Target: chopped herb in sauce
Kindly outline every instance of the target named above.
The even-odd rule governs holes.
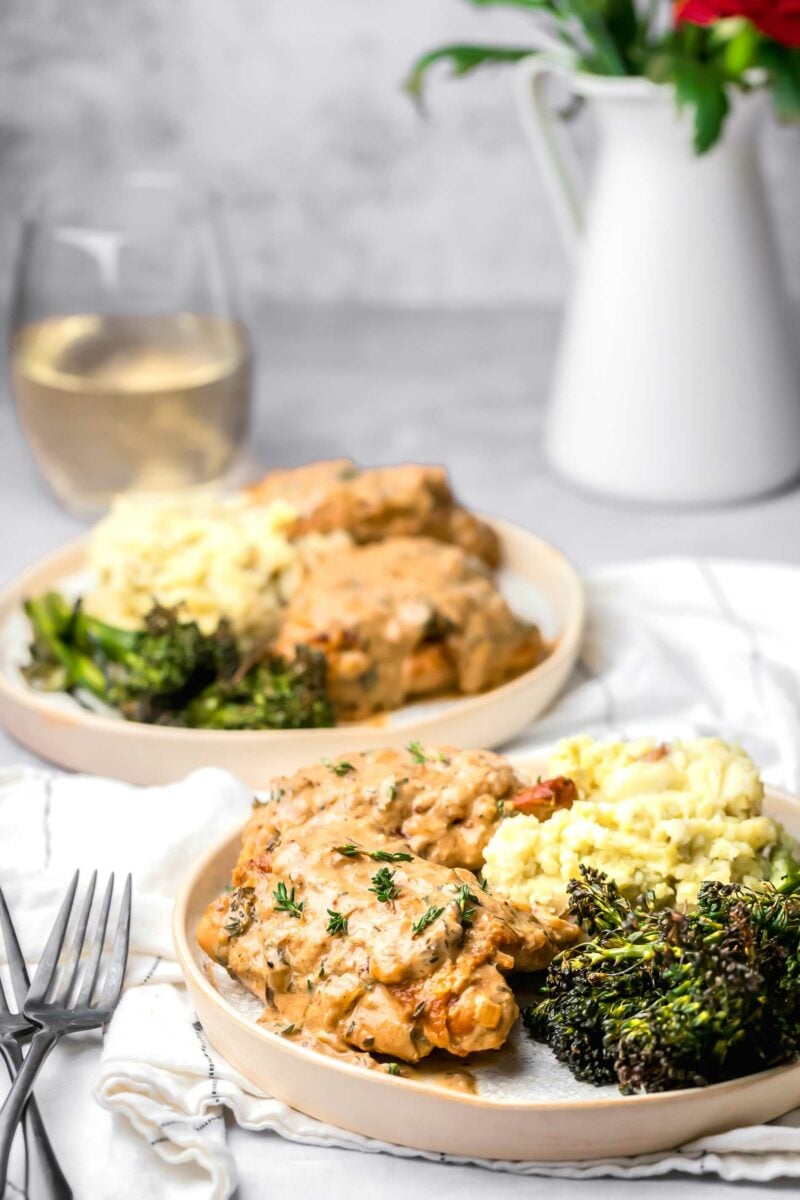
[[[387,1064],[387,1070],[390,1075],[395,1076],[400,1076],[401,1072],[400,1065],[396,1062],[392,1062]]]
[[[414,857],[411,853],[399,851],[395,852],[384,850],[366,851],[352,844],[346,844],[341,846],[333,847],[335,851],[345,857],[353,858],[365,855],[374,861],[383,862],[412,862]]]
[[[303,911],[304,905],[303,901],[295,902],[295,888],[293,887],[288,892],[284,882],[279,882],[273,894],[275,901],[275,910],[287,912],[291,917],[300,918]]]
[[[323,758],[321,763],[336,775],[342,777],[355,770],[353,765],[345,760],[335,762],[327,758]]]
[[[412,741],[406,747],[416,763],[421,765],[427,762],[432,762],[437,761],[446,765],[450,765],[450,759],[442,751],[426,752],[419,741]]]
[[[291,1023],[285,1027],[280,1031],[281,1036],[290,1036],[297,1032],[297,1028],[295,1024]]]
[[[388,903],[396,898],[400,893],[400,889],[395,885],[394,880],[395,872],[391,871],[387,867],[383,867],[372,877],[371,881],[373,886],[369,888],[369,891],[375,894],[377,899],[383,903]]]
[[[328,909],[327,911],[329,918],[326,928],[327,933],[333,936],[340,935],[344,935],[348,933],[348,918],[344,915],[334,910]]]
[[[498,819],[502,820],[505,815],[505,803],[503,799],[496,799],[496,812]]]
[[[255,918],[254,903],[255,889],[251,887],[242,887],[232,892],[229,906],[228,917],[224,928],[229,937],[241,936],[249,927]]]
[[[456,895],[456,905],[459,911],[460,919],[462,926],[470,926],[474,920],[475,908],[470,906],[478,903],[477,897],[470,891],[468,884],[464,883],[458,889]]]
[[[413,936],[417,936],[443,914],[445,908],[438,906],[430,906],[417,921],[412,924]]]

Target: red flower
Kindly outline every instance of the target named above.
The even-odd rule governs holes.
[[[748,18],[760,31],[773,40],[791,47],[800,47],[800,0],[675,0],[675,15],[677,21],[703,25],[708,25],[719,19],[734,17]]]

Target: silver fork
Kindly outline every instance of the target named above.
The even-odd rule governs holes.
[[[70,947],[58,971],[59,961],[75,899],[79,877],[77,871],[72,880],[40,960],[23,1007],[25,1015],[39,1026],[31,1040],[30,1047],[0,1112],[0,1197],[4,1192],[9,1154],[15,1131],[39,1071],[54,1045],[65,1035],[107,1025],[116,1007],[123,985],[128,953],[131,906],[131,878],[127,877],[102,989],[97,991],[115,876],[109,879],[92,935],[87,943],[86,934],[96,886],[96,871],[92,876],[77,920]],[[85,942],[90,952],[81,974],[81,960]]]
[[[22,1012],[29,986],[29,980],[23,956],[3,893],[0,888],[0,925],[7,952],[8,966],[15,998],[19,1008],[18,1014],[11,1012],[0,981],[0,1053],[4,1057],[12,1079],[22,1066],[23,1056],[20,1041],[35,1028]],[[27,1186],[32,1195],[46,1197],[50,1200],[72,1200],[73,1194],[56,1158],[34,1099],[31,1095],[24,1112]]]

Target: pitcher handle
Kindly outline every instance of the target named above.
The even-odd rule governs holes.
[[[522,60],[518,65],[516,78],[518,103],[526,135],[543,172],[547,190],[554,207],[560,231],[569,253],[576,254],[583,237],[585,226],[584,190],[579,163],[571,142],[566,136],[563,121],[547,99],[546,90],[548,77],[555,75],[569,80],[570,71],[543,57],[532,56]]]

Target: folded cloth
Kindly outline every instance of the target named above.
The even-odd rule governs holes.
[[[34,957],[44,940],[64,886],[75,867],[134,872],[135,902],[128,987],[105,1039],[94,1093],[103,1107],[130,1123],[111,1122],[73,1082],[69,1092],[72,1121],[88,1134],[94,1150],[66,1163],[74,1173],[115,1167],[113,1196],[221,1200],[236,1189],[236,1169],[226,1143],[224,1110],[244,1129],[267,1130],[301,1143],[412,1157],[417,1152],[384,1144],[322,1124],[259,1092],[216,1054],[192,1012],[173,955],[169,926],[172,898],[185,868],[230,827],[242,823],[251,803],[247,789],[223,772],[205,769],[168,788],[136,788],[109,781],[22,769],[0,774],[0,873],[24,945]],[[580,663],[563,697],[527,736],[509,749],[532,752],[571,732],[666,738],[715,734],[743,743],[771,782],[800,791],[800,750],[796,718],[800,688],[800,570],[770,565],[680,560],[611,567],[595,574],[589,584],[589,628]],[[800,1175],[800,1116],[798,1112],[771,1124],[704,1139],[666,1154],[584,1163],[478,1163],[490,1170],[555,1177],[644,1177],[676,1172],[758,1182]],[[71,1040],[72,1068],[96,1062],[97,1042]],[[75,1188],[78,1195],[112,1195],[95,1185]],[[138,1154],[136,1172],[122,1167]],[[134,1148],[130,1127],[144,1140]]]

